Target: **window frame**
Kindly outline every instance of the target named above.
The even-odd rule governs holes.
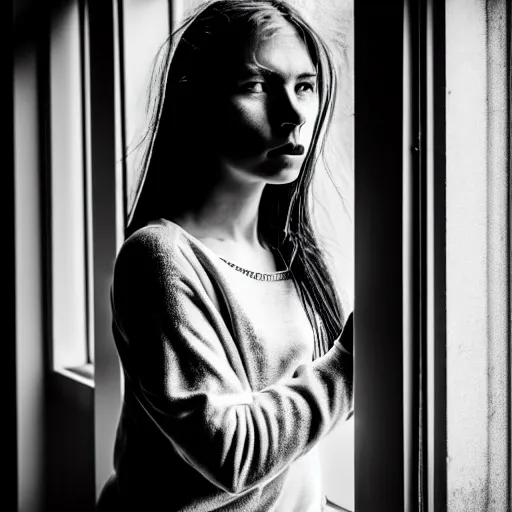
[[[404,219],[404,199],[410,202],[410,190],[404,187],[403,117],[408,83],[403,82],[404,60],[404,4],[373,2],[369,5],[356,2],[354,8],[355,150],[355,260],[354,347],[355,369],[354,373],[355,463],[355,509],[359,512],[379,510],[384,502],[389,510],[403,510],[407,492],[404,472],[408,461],[412,460],[411,447],[404,445],[409,425],[404,424],[404,400],[411,400],[411,395],[404,397],[404,384],[409,376],[404,373],[404,362],[411,366],[412,345],[409,332],[404,329],[404,318],[411,314],[405,310],[403,297],[412,281],[410,264],[404,273],[404,262],[408,263],[413,247]],[[375,40],[387,41],[385,45],[374,45]]]
[[[355,96],[356,100],[355,209],[356,264],[355,281],[355,355],[356,481],[365,485],[356,485],[356,510],[364,512],[378,509],[383,502],[392,510],[429,511],[446,509],[446,449],[445,188],[445,65],[444,0],[405,0],[394,5],[375,3],[355,12]],[[374,45],[375,40],[387,41],[385,45]]]
[[[447,504],[446,301],[446,177],[445,2],[441,0],[405,0],[394,5],[370,4],[355,3],[355,150],[355,238],[356,288],[355,293],[356,509],[360,512],[377,510],[382,503],[405,510],[444,510]],[[111,470],[113,442],[119,411],[109,404],[120,403],[122,377],[111,335],[109,288],[113,262],[123,239],[126,187],[120,165],[123,145],[122,74],[119,43],[119,1],[81,0],[90,8],[88,21],[91,38],[90,122],[85,129],[91,133],[91,204],[95,213],[92,220],[92,271],[95,353],[94,399],[96,494]],[[51,316],[51,295],[45,307],[45,316]],[[50,334],[51,318],[46,318],[45,333]],[[421,505],[413,500],[421,490],[423,501]],[[419,403],[427,404],[418,412]],[[387,41],[376,46],[375,41]]]
[[[95,485],[96,499],[112,471],[113,449],[121,399],[121,371],[112,338],[111,321],[110,287],[114,262],[124,234],[124,222],[123,177],[121,160],[121,116],[119,90],[119,34],[117,0],[91,1],[87,3],[88,17],[90,68],[90,110],[92,185],[91,189],[93,213],[92,231],[94,296],[95,390],[94,394],[95,470]]]
[[[45,77],[48,81],[41,87],[47,127],[47,135],[44,143],[45,185],[47,192],[45,199],[44,223],[47,267],[46,278],[47,326],[50,343],[48,348],[50,371],[76,380],[88,386],[93,387],[93,367],[90,360],[92,318],[90,314],[90,275],[88,219],[90,212],[87,187],[88,175],[86,116],[86,79],[83,59],[84,45],[83,0],[76,0],[60,9],[50,9],[48,21],[47,73]],[[76,108],[77,115],[69,126],[70,118],[63,114],[60,98],[67,100],[67,108]],[[74,146],[62,160],[58,150],[63,138],[68,145],[73,142]],[[67,217],[66,210],[74,220],[80,219],[78,226],[67,221],[63,223],[58,219]],[[70,239],[81,245],[68,250]],[[70,195],[78,204],[76,209],[74,200],[70,209]],[[65,261],[70,261],[70,269],[63,263],[63,253]],[[60,276],[62,266],[65,277]],[[78,292],[74,287],[80,282]]]
[[[424,30],[423,82],[424,98],[423,108],[424,158],[423,162],[424,176],[424,241],[426,250],[424,256],[425,275],[423,300],[425,305],[424,340],[421,357],[425,364],[422,392],[426,403],[422,420],[424,427],[422,440],[424,451],[422,484],[424,491],[425,510],[429,512],[447,509],[447,431],[446,334],[446,73],[445,0],[425,0],[423,8]]]
[[[438,8],[432,15],[433,1],[407,1],[392,6],[376,3],[371,10],[359,11],[361,4],[354,4],[355,98],[355,226],[355,312],[355,374],[356,428],[355,441],[356,509],[360,512],[374,510],[384,502],[394,509],[416,510],[418,506],[413,499],[422,484],[442,500],[443,478],[433,481],[433,469],[444,452],[442,418],[428,406],[421,416],[414,413],[420,396],[425,400],[434,393],[436,412],[443,408],[443,302],[439,300],[444,280],[442,273],[433,274],[432,262],[444,259],[443,239],[433,226],[444,222],[443,210],[434,201],[443,191],[442,173],[433,175],[432,164],[442,168],[442,158],[437,151],[433,160],[425,160],[430,147],[442,138],[442,130],[432,128],[443,123],[443,117],[435,117],[431,110],[443,112],[440,89],[443,85],[442,73],[431,80],[428,70],[417,65],[418,52],[443,52],[438,36],[443,30],[441,13],[445,2],[434,2]],[[119,59],[119,4],[114,0],[100,3],[90,0],[89,5],[91,72],[91,140],[93,223],[94,293],[96,373],[95,393],[96,469],[96,490],[98,494],[111,469],[111,455],[118,411],[109,409],[108,404],[121,399],[121,375],[111,338],[108,276],[122,239],[126,187],[120,163],[125,117],[119,102],[122,97],[122,65]],[[417,475],[420,441],[428,456],[422,461],[427,470],[421,482]],[[430,139],[417,145],[416,136],[426,128]],[[426,366],[421,382],[413,377],[421,362]],[[385,38],[387,44],[376,48],[372,41]],[[420,419],[423,423],[424,437],[420,439]],[[370,257],[379,253],[379,265]],[[387,370],[377,378],[383,365]],[[108,203],[116,196],[116,206]],[[422,343],[412,343],[416,335]],[[379,89],[368,86],[379,82]],[[378,193],[372,188],[379,181]],[[390,470],[390,461],[394,461],[394,470]],[[372,487],[371,497],[365,490]],[[413,234],[418,226],[421,234]]]
[[[354,3],[355,19],[356,182],[355,187],[356,260],[355,327],[356,511],[363,512],[378,510],[383,502],[400,510],[445,510],[447,505],[446,360],[446,95],[445,0],[406,0],[395,5]],[[112,467],[112,449],[119,411],[110,404],[121,402],[122,376],[112,339],[109,294],[112,266],[123,239],[126,187],[122,170],[122,67],[120,41],[119,0],[80,0],[80,5],[90,9],[84,12],[86,30],[92,33],[89,64],[91,104],[85,119],[85,130],[90,133],[90,189],[92,236],[91,300],[95,346],[95,383],[90,372],[82,379],[74,372],[53,369],[51,351],[52,306],[51,299],[51,239],[46,217],[52,204],[49,195],[48,168],[40,184],[43,196],[41,231],[43,254],[43,335],[48,343],[50,356],[45,351],[44,368],[50,370],[49,397],[58,381],[59,392],[78,383],[85,403],[93,396],[95,435],[95,491],[97,496]],[[47,113],[48,49],[45,44],[37,50],[39,114]],[[40,116],[41,168],[49,162],[48,137],[51,126]],[[20,443],[25,438],[15,421],[11,422]],[[18,380],[29,371],[18,366],[14,375]],[[414,410],[420,398],[425,405],[420,416]],[[412,502],[420,490],[424,499],[422,504]],[[8,386],[19,403],[19,388]],[[14,353],[10,350],[7,357],[19,365]],[[19,295],[19,280],[10,284]],[[508,56],[512,45],[512,34],[509,29]],[[421,465],[423,472],[419,477],[415,470]],[[509,374],[508,397],[512,386]],[[390,462],[400,471],[390,470]],[[510,6],[507,21],[510,29]]]

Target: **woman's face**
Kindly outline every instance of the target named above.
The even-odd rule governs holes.
[[[214,124],[216,152],[221,171],[238,179],[276,184],[289,183],[297,178],[310,145],[319,107],[316,70],[305,44],[291,24],[283,20],[283,26],[269,38],[263,38],[249,48],[234,64],[234,75],[230,78],[227,89],[228,93],[225,104],[221,99]]]

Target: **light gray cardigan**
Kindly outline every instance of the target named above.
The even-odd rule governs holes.
[[[178,511],[244,511],[317,512],[321,510],[321,479],[315,445],[342,418],[352,410],[352,355],[342,347],[351,345],[351,340],[337,340],[327,354],[313,361],[313,333],[292,279],[286,272],[281,274],[249,275],[229,265],[198,240],[172,222],[160,221],[136,232],[124,243],[116,262],[112,289],[113,331],[125,378],[124,403],[117,434],[115,454],[115,476],[109,485],[114,488],[119,510]]]

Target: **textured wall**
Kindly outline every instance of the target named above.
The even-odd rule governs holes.
[[[447,360],[448,508],[449,512],[485,511],[510,512],[510,367],[510,180],[508,115],[509,103],[507,76],[511,66],[507,61],[507,7],[510,15],[510,5],[506,0],[490,2],[479,0],[448,0],[446,10],[447,82]]]

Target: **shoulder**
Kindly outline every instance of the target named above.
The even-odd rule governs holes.
[[[134,278],[142,273],[146,279],[149,274],[160,275],[163,271],[168,276],[186,271],[188,254],[187,247],[188,243],[181,233],[171,225],[159,223],[146,226],[138,230],[125,240],[119,252],[115,262],[114,275],[116,280],[124,276]]]
[[[149,255],[153,254],[157,254],[162,251],[178,251],[178,247],[182,241],[179,231],[161,223],[156,224],[151,224],[141,228],[136,231],[129,237],[124,242],[119,255],[129,254],[142,252]]]

